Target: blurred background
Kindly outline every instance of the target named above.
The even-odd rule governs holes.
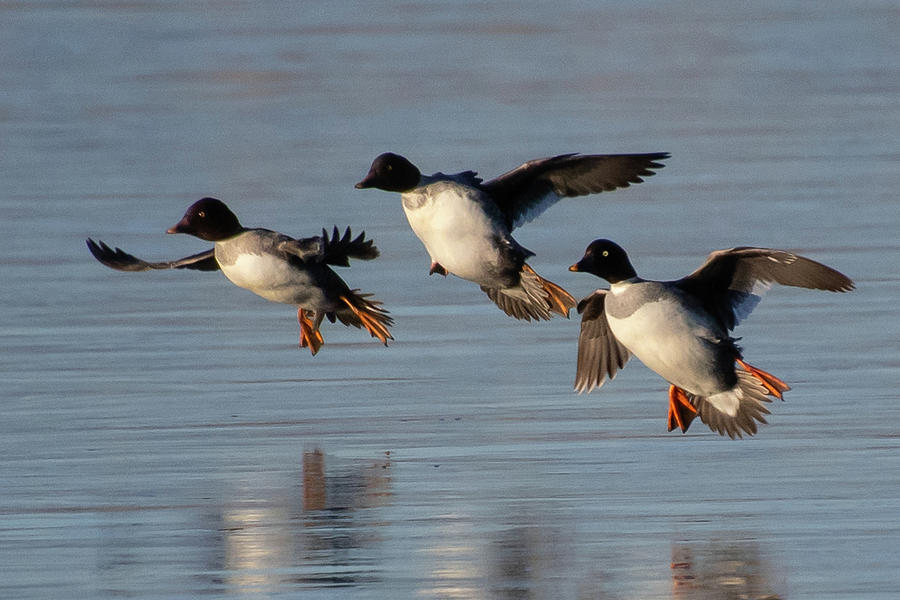
[[[900,189],[900,8],[891,1],[805,2],[310,2],[0,1],[0,341],[0,560],[2,597],[158,598],[224,594],[250,597],[381,598],[893,598],[899,585],[900,496],[898,424]],[[711,250],[747,244],[792,249],[847,273],[859,288],[847,295],[776,287],[738,331],[748,360],[794,386],[754,439],[724,440],[697,421],[687,435],[665,432],[666,383],[635,360],[611,383],[589,395],[573,394],[578,318],[533,324],[509,320],[470,282],[427,276],[430,259],[405,222],[398,195],[354,188],[378,153],[403,153],[426,172],[474,169],[489,179],[533,158],[562,153],[672,152],[664,170],[629,189],[561,202],[516,233],[537,271],[581,298],[605,282],[565,270],[595,237],[609,237],[628,249],[640,274],[672,279],[694,270]],[[298,350],[296,312],[233,286],[218,272],[117,273],[94,262],[83,242],[90,236],[151,260],[202,252],[207,242],[163,234],[195,199],[218,196],[247,224],[308,237],[336,224],[373,236],[383,256],[339,271],[351,286],[376,295],[397,319],[389,349],[354,329],[325,324],[322,352]]]

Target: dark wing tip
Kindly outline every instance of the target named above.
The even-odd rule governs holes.
[[[86,243],[88,248],[91,253],[97,260],[102,262],[107,256],[115,253],[112,249],[99,239],[97,243],[92,238],[87,238]]]
[[[636,173],[632,183],[639,183],[643,181],[640,177],[647,177],[655,175],[655,171],[664,168],[665,164],[660,161],[670,158],[670,153],[666,152],[652,153],[633,155],[632,156],[643,168]]]
[[[655,153],[647,153],[641,154],[625,155],[641,163],[643,163],[644,169],[640,174],[642,175],[651,176],[655,174],[653,170],[663,169],[666,165],[660,161],[669,159],[672,155],[668,152],[659,152]]]
[[[97,261],[112,269],[126,271],[133,271],[144,270],[148,267],[144,262],[118,248],[112,248],[100,240],[96,242],[89,237],[86,241],[88,249]]]
[[[132,272],[141,271],[169,269],[173,268],[206,271],[214,271],[220,268],[216,260],[212,249],[174,261],[160,262],[148,262],[129,254],[117,247],[113,248],[101,241],[95,242],[89,238],[85,241],[90,252],[100,263],[115,270]]]
[[[843,293],[849,292],[855,290],[856,288],[855,282],[849,278],[843,275],[838,273],[839,278],[835,278],[830,286],[824,289],[828,291]]]
[[[790,257],[790,262],[786,261],[786,267],[783,273],[773,270],[772,276],[776,283],[833,292],[848,292],[855,289],[855,284],[851,279],[842,273],[828,266],[808,258],[783,251],[774,251],[778,253],[783,253]]]
[[[342,236],[336,224],[330,237],[324,228],[322,232],[325,249],[326,261],[330,264],[341,266],[349,266],[349,259],[370,260],[377,258],[380,254],[379,250],[374,244],[374,240],[365,239],[365,230],[353,238],[350,227],[346,227]]]
[[[824,288],[828,291],[839,292],[849,292],[855,290],[856,286],[854,281],[842,273],[830,267],[825,266],[828,271],[826,274],[826,279],[828,286]]]

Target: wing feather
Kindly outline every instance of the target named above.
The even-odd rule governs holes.
[[[702,266],[678,282],[679,286],[698,297],[708,299],[706,307],[730,331],[755,308],[766,291],[774,284],[837,292],[846,292],[854,289],[854,282],[841,273],[825,265],[785,250],[751,247],[738,247],[712,252]]]
[[[101,241],[96,242],[89,238],[86,242],[89,250],[98,261],[108,267],[116,270],[133,272],[150,270],[177,269],[187,269],[205,271],[219,270],[219,266],[215,259],[213,249],[172,261],[151,262],[145,261],[125,252],[119,248],[112,248]]]
[[[279,242],[278,249],[299,258],[305,262],[320,262],[331,265],[349,267],[349,259],[371,260],[379,256],[379,252],[372,239],[366,240],[364,232],[353,238],[348,226],[342,236],[335,225],[331,235],[324,228],[321,236],[307,238],[295,239],[284,236],[283,240]]]
[[[660,161],[669,157],[669,153],[650,153],[644,154],[594,155],[566,154],[529,161],[510,171],[480,186],[493,198],[504,215],[510,230],[534,219],[548,208],[563,198],[610,191],[644,181],[642,177],[652,176],[655,170],[664,166]]]
[[[598,290],[578,303],[577,310],[582,316],[578,347],[578,357],[574,389],[579,393],[588,393],[595,388],[601,387],[607,379],[612,380],[618,371],[626,364],[630,357],[630,353],[615,337],[609,327],[604,308],[607,290]]]

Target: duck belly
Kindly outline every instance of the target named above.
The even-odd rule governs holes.
[[[297,268],[289,263],[274,256],[265,254],[241,254],[231,265],[220,264],[222,271],[231,282],[268,300],[275,302],[296,305],[311,309],[323,306],[326,301],[321,291],[306,271]]]
[[[428,192],[404,194],[403,203],[406,216],[413,231],[422,242],[432,259],[454,275],[484,285],[494,284],[492,275],[508,269],[502,246],[509,233],[495,223],[486,212],[477,192],[450,184],[434,186]]]
[[[722,364],[717,355],[724,350],[720,345],[722,341],[710,324],[683,309],[682,305],[674,301],[660,300],[645,304],[626,317],[616,318],[606,313],[610,328],[615,337],[648,367],[672,384],[696,395],[706,396],[730,389],[727,374],[717,372],[717,366]]]

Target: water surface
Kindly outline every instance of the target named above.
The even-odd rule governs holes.
[[[860,1],[841,3],[592,2],[588,3],[278,3],[58,2],[0,3],[0,197],[3,414],[0,427],[0,597],[159,598],[192,596],[418,598],[894,598],[900,583],[900,445],[898,435],[899,170],[900,14],[894,2]],[[688,274],[714,249],[746,244],[792,248],[850,274],[859,288],[849,296],[776,288],[738,331],[748,359],[794,386],[756,438],[730,442],[695,424],[687,435],[665,432],[665,383],[635,360],[599,393],[572,394],[577,319],[529,325],[505,318],[472,283],[427,276],[428,258],[406,224],[396,195],[352,189],[376,154],[401,151],[427,171],[476,169],[489,178],[532,158],[565,152],[673,152],[660,174],[631,189],[561,203],[516,233],[537,271],[582,297],[601,282],[566,270],[594,237],[612,237],[631,251],[638,270],[650,278]],[[396,316],[395,342],[387,349],[355,330],[326,325],[320,355],[298,350],[294,309],[265,302],[210,272],[115,273],[95,263],[83,245],[89,235],[149,258],[179,257],[207,247],[197,239],[163,234],[203,194],[223,198],[245,222],[305,237],[334,224],[368,231],[383,257],[341,272],[352,286],[375,293]]]

